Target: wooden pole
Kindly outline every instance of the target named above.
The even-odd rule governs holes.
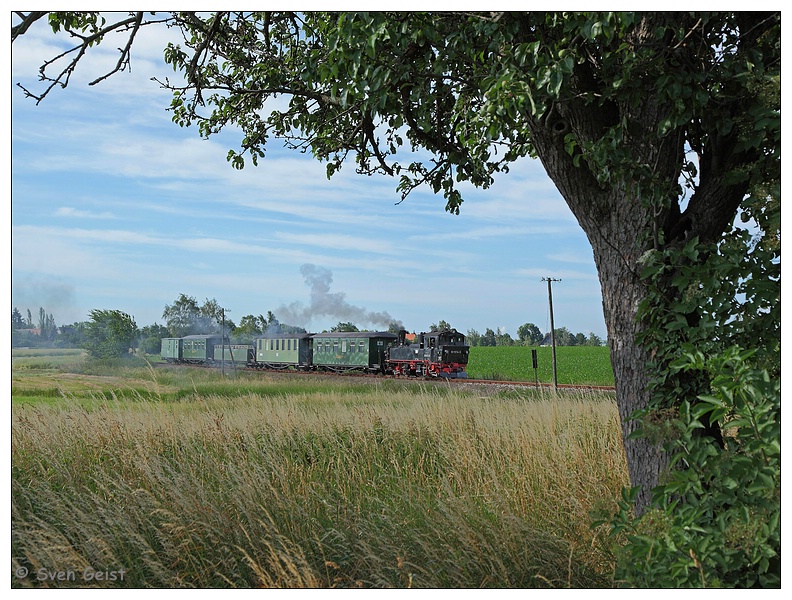
[[[555,333],[553,309],[552,296],[552,288],[551,286],[553,281],[560,282],[561,280],[548,277],[549,278],[542,278],[543,281],[547,281],[549,302],[551,336],[552,358],[553,382],[554,390],[558,390],[557,371],[556,348],[555,337]]]

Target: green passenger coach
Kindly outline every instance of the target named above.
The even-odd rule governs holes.
[[[361,370],[371,372],[383,372],[385,368],[386,349],[398,339],[397,335],[387,332],[339,332],[335,333],[321,333],[313,335],[313,364],[317,369],[337,371]]]
[[[182,338],[182,347],[181,358],[182,362],[201,364],[211,363],[214,356],[214,346],[223,344],[223,338],[218,335],[210,335],[201,334],[197,335],[189,335]]]
[[[291,367],[303,370],[311,369],[312,362],[312,342],[311,335],[306,333],[295,333],[293,334],[278,334],[257,338],[255,345],[255,365],[260,368],[270,368],[283,369]]]
[[[254,348],[252,345],[240,344],[221,344],[214,347],[214,362],[218,364],[222,363],[231,364],[239,366],[246,366],[252,363],[254,358]]]
[[[165,361],[171,363],[176,363],[181,361],[182,355],[182,338],[163,338],[161,341],[161,358]]]

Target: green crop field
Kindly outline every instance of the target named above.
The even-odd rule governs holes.
[[[11,549],[12,587],[243,587],[584,588],[613,586],[614,557],[621,542],[602,528],[591,529],[592,515],[612,515],[627,477],[616,406],[612,392],[504,388],[479,384],[242,372],[221,374],[215,369],[151,366],[140,360],[100,364],[72,354],[13,356],[11,420]]]
[[[473,379],[488,379],[512,381],[535,381],[537,377],[540,383],[552,383],[552,350],[549,346],[537,348],[538,367],[535,374],[532,364],[531,348],[522,346],[504,346],[502,347],[471,347],[468,368],[469,377]],[[556,348],[558,384],[565,384],[608,386],[614,386],[614,376],[610,361],[609,347],[603,346],[565,346]]]

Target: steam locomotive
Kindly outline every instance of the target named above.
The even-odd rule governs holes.
[[[187,364],[232,365],[258,369],[347,372],[361,372],[420,377],[466,378],[469,350],[464,335],[452,329],[411,335],[402,329],[398,335],[388,332],[354,332],[274,334],[258,337],[252,345],[238,344],[232,345],[220,335],[191,335],[180,338],[162,338],[161,358],[168,363]]]

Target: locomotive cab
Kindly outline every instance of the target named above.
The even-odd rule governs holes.
[[[466,367],[468,362],[469,348],[465,342],[465,337],[455,329],[418,334],[413,344],[407,344],[407,331],[400,331],[397,345],[390,348],[388,360],[388,369],[396,374],[408,375],[459,378],[467,378]]]
[[[469,348],[465,343],[465,336],[455,330],[446,330],[439,332],[434,332],[423,334],[423,339],[425,352],[430,361],[434,363],[439,363],[443,365],[455,365],[460,366],[468,364]]]

